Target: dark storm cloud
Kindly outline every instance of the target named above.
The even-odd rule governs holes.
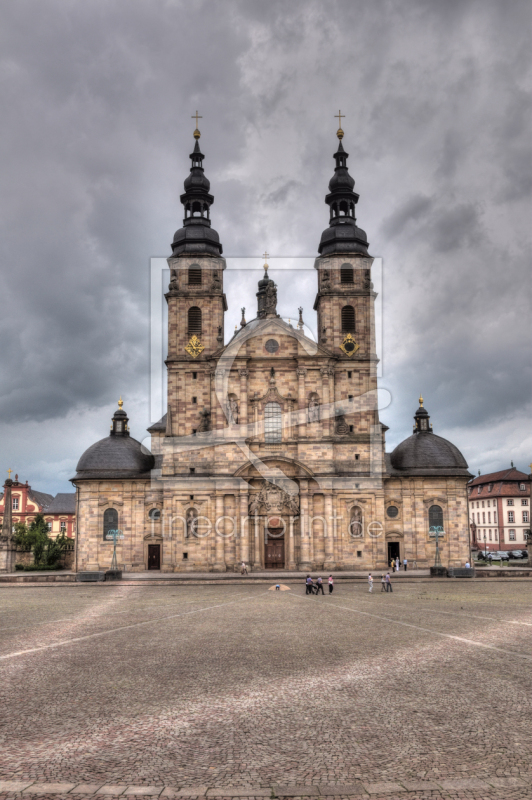
[[[527,320],[529,316],[527,273],[530,251],[530,47],[526,1],[462,0],[444,3],[334,0],[187,2],[44,2],[4,2],[0,41],[0,96],[4,113],[0,152],[2,175],[0,250],[3,270],[0,330],[2,345],[0,405],[5,456],[35,483],[39,476],[54,490],[53,470],[64,478],[84,447],[105,434],[112,406],[120,392],[127,398],[134,433],[141,439],[148,420],[149,350],[149,257],[169,255],[172,236],[181,223],[179,200],[193,142],[191,115],[199,108],[206,170],[215,198],[212,216],[227,255],[314,255],[329,214],[323,200],[332,174],[336,109],[346,114],[344,143],[360,197],[358,219],[371,241],[371,253],[384,257],[384,383],[395,399],[384,415],[392,445],[408,434],[419,390],[424,391],[437,431],[454,439],[474,467],[495,468],[512,457],[523,466],[530,461],[524,434],[529,415]],[[278,279],[282,314],[296,316],[300,304],[310,325],[316,283],[311,271]],[[230,282],[227,333],[239,322],[241,305],[254,306],[253,280]],[[21,425],[34,432],[31,439],[21,437]]]

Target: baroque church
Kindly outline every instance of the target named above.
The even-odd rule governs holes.
[[[329,210],[329,224],[322,234],[315,263],[316,283],[317,340],[306,334],[301,316],[298,324],[287,323],[277,313],[277,285],[268,275],[268,263],[258,284],[256,318],[243,322],[227,344],[224,333],[227,304],[224,288],[225,263],[220,239],[210,220],[213,201],[196,130],[190,170],[180,199],[184,209],[183,226],[175,233],[169,263],[171,279],[165,297],[168,305],[167,414],[150,428],[151,453],[130,436],[127,414],[120,400],[109,434],[81,456],[73,482],[77,490],[76,570],[109,569],[113,552],[112,531],[120,531],[116,546],[118,567],[128,571],[235,571],[245,562],[249,570],[322,570],[384,569],[395,557],[423,567],[434,565],[437,537],[442,566],[462,566],[470,558],[466,484],[471,477],[463,456],[453,444],[434,433],[421,397],[412,432],[390,455],[384,451],[387,426],[378,421],[373,268],[366,234],[357,224],[355,212],[359,198],[347,166],[348,154],[342,145],[343,131],[339,128],[334,171],[325,200]]]

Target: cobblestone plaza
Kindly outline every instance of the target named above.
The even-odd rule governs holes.
[[[303,584],[290,584],[290,591],[268,591],[268,585],[126,586],[117,585],[11,586],[0,588],[2,748],[0,771],[0,798],[102,796],[225,797],[528,798],[531,640],[530,585],[527,581],[396,581],[393,594],[381,593],[377,580],[371,595],[364,581],[338,583],[332,596],[305,596]]]

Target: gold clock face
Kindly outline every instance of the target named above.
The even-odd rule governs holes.
[[[205,349],[200,340],[196,335],[193,335],[185,348],[185,350],[193,359],[200,355],[203,350]]]
[[[353,356],[359,349],[361,345],[357,344],[351,333],[347,333],[345,337],[341,345],[340,344],[340,349],[349,357]]]

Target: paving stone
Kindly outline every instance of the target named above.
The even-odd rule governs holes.
[[[127,787],[126,785],[122,785],[104,784],[98,791],[98,795],[113,796],[118,796],[122,795]]]
[[[319,789],[321,796],[325,797],[344,796],[362,794],[366,793],[362,783],[358,784],[344,785],[328,785],[320,784]]]
[[[516,786],[516,787],[528,785],[524,779],[516,776],[507,776],[505,777],[491,777],[486,779],[486,782],[490,785],[498,788],[511,787]]]
[[[3,780],[2,780],[0,780],[0,792],[22,792],[25,788],[30,786],[34,781]]]
[[[476,778],[464,778],[460,779],[451,779],[439,780],[438,782],[442,788],[448,791],[451,790],[485,789],[490,789],[489,785],[485,782]]]
[[[300,797],[304,796],[308,797],[313,796],[320,796],[320,791],[319,786],[274,786],[275,794],[279,797]]]
[[[209,789],[207,792],[207,797],[271,797],[271,789],[249,788],[238,788],[230,787],[225,789],[223,788]]]
[[[182,797],[201,797],[206,795],[208,790],[208,786],[193,786],[191,787],[184,787],[179,790],[178,795]]]
[[[97,793],[104,783],[82,783],[76,785],[70,794],[86,794],[88,795]]]
[[[157,796],[161,794],[164,788],[165,787],[159,786],[128,786],[123,795],[153,796]]]
[[[408,791],[412,791],[416,792],[423,791],[439,790],[439,785],[432,781],[408,781],[402,780],[401,783]]]
[[[406,791],[403,786],[397,783],[391,782],[378,782],[374,783],[364,783],[364,787],[369,794],[378,794],[397,793]]]
[[[25,794],[27,793],[36,794],[65,794],[71,791],[76,785],[75,783],[35,783],[22,792]]]

